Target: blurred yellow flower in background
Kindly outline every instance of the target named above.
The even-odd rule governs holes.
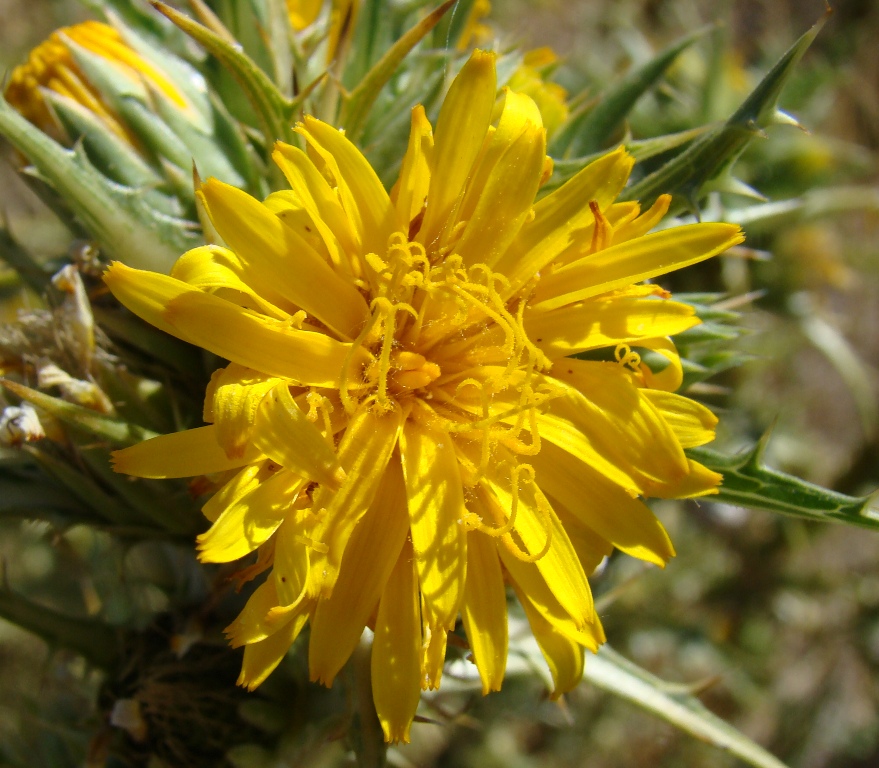
[[[675,302],[658,286],[636,283],[714,256],[743,240],[738,226],[720,223],[692,224],[649,234],[668,209],[667,195],[643,213],[637,203],[616,203],[634,162],[621,148],[597,160],[552,193],[536,199],[551,171],[542,116],[533,98],[506,88],[495,124],[495,55],[476,50],[451,86],[434,129],[417,106],[398,181],[388,194],[364,156],[340,131],[312,117],[297,126],[307,151],[279,142],[273,156],[291,186],[260,202],[236,188],[211,179],[198,192],[225,247],[207,245],[184,253],[168,276],[112,264],[105,282],[124,305],[154,325],[232,362],[214,374],[205,399],[205,427],[155,438],[115,453],[116,471],[143,477],[212,476],[218,490],[202,509],[213,525],[197,540],[203,562],[231,562],[257,551],[245,578],[272,569],[227,632],[233,645],[245,647],[240,683],[254,689],[275,668],[306,623],[311,623],[310,677],[329,686],[352,653],[365,626],[375,631],[371,662],[375,706],[387,741],[407,741],[422,689],[439,687],[448,634],[461,618],[486,693],[501,688],[507,657],[506,584],[515,589],[554,678],[556,697],[581,680],[584,648],[595,650],[604,638],[586,577],[613,548],[661,566],[674,554],[668,536],[642,497],[687,497],[713,493],[721,477],[686,457],[682,449],[711,441],[716,419],[706,408],[673,392],[681,384],[681,364],[670,336],[699,323],[690,306]],[[638,350],[655,352],[668,363],[660,370],[646,365]]]
[[[354,26],[359,8],[360,0],[332,0],[330,4],[330,10],[326,58],[328,62],[334,59],[340,46]],[[293,30],[300,31],[304,30],[316,22],[324,5],[323,0],[286,0],[287,10]]]
[[[552,49],[548,47],[529,50],[524,54],[522,64],[515,70],[508,83],[510,90],[530,96],[538,106],[548,137],[552,137],[556,131],[568,118],[567,91],[560,85],[547,80],[545,75],[558,64],[558,58]]]
[[[6,100],[32,123],[61,143],[72,143],[70,138],[45,97],[47,91],[89,111],[119,138],[130,144],[137,144],[136,140],[77,62],[76,53],[80,50],[99,57],[134,84],[146,87],[162,94],[181,109],[187,110],[187,99],[165,74],[130,46],[112,26],[96,21],[88,21],[60,29],[30,52],[27,62],[13,69],[5,93]]]

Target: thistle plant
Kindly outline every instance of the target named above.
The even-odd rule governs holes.
[[[61,536],[80,530],[113,558],[139,552],[154,600],[141,601],[123,584],[115,617],[103,605],[77,616],[6,587],[0,594],[0,615],[77,654],[95,669],[90,753],[94,764],[270,764],[274,757],[305,764],[317,747],[341,738],[362,765],[384,765],[389,744],[404,751],[447,689],[505,697],[505,681],[543,668],[552,701],[591,681],[760,767],[781,763],[704,708],[694,695],[669,695],[660,681],[610,650],[589,580],[611,557],[631,557],[663,568],[676,550],[650,499],[710,499],[812,519],[879,528],[870,499],[836,494],[764,466],[761,443],[735,455],[710,447],[719,418],[699,397],[714,376],[739,364],[737,298],[704,291],[675,296],[661,283],[667,274],[740,248],[762,209],[756,203],[723,217],[717,195],[747,191],[735,177],[737,159],[763,130],[796,121],[777,107],[781,90],[821,26],[808,31],[721,122],[617,143],[627,116],[699,36],[687,37],[590,100],[552,81],[558,60],[548,48],[525,51],[494,37],[481,2],[193,2],[190,16],[163,3],[92,2],[100,19],[57,30],[9,75],[0,114],[10,160],[83,245],[57,264],[42,261],[4,232],[0,254],[45,302],[0,330],[5,408],[1,422],[3,514],[41,521]]]

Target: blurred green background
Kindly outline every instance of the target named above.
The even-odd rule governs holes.
[[[771,428],[768,464],[855,496],[879,488],[879,193],[876,161],[879,135],[879,5],[871,0],[840,2],[783,95],[781,104],[809,130],[778,126],[750,147],[737,166],[737,175],[773,201],[806,196],[801,213],[765,219],[747,227],[747,249],[678,275],[666,284],[675,289],[751,294],[742,316],[749,333],[735,343],[752,358],[697,392],[721,414],[723,447],[748,446]],[[616,556],[593,581],[610,644],[627,657],[672,683],[698,691],[707,705],[794,768],[867,768],[879,765],[879,535],[840,526],[820,526],[705,502],[656,505],[679,552],[665,572]],[[637,140],[726,117],[791,43],[825,13],[820,0],[541,0],[495,0],[492,17],[504,35],[532,47],[551,45],[564,60],[556,78],[571,90],[601,88],[689,31],[719,23],[680,57],[660,87],[641,101],[627,128]],[[427,711],[443,724],[415,725],[412,746],[391,753],[393,765],[533,767],[734,766],[739,762],[585,683],[559,704],[548,701],[537,676],[510,678],[502,693],[485,698],[447,683]],[[38,600],[101,611],[121,623],[163,610],[172,591],[187,588],[169,575],[175,567],[173,550],[140,548],[121,550],[85,528],[59,533],[45,524],[0,520],[0,554],[9,586]],[[3,757],[11,765],[80,765],[106,729],[95,706],[100,679],[83,661],[5,623],[0,626],[0,742],[11,745]],[[0,67],[8,69],[55,27],[88,17],[82,7],[67,0],[0,0]],[[45,254],[66,250],[63,233],[5,163],[0,169],[1,209],[16,236]],[[282,743],[275,765],[339,765],[344,759],[341,745],[310,749],[322,736],[300,736]],[[716,200],[717,214],[743,208],[743,200],[725,196]],[[33,300],[5,282],[9,309]],[[240,754],[241,764],[259,764],[257,753]],[[305,692],[301,701],[321,701],[321,693]]]

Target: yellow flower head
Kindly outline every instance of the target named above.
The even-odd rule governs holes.
[[[204,404],[207,426],[150,440],[116,453],[116,470],[144,477],[216,476],[219,488],[202,510],[213,525],[198,540],[202,561],[229,562],[258,551],[246,575],[272,570],[228,631],[232,644],[246,646],[240,682],[253,689],[273,670],[307,621],[311,623],[310,676],[329,685],[352,653],[365,626],[375,631],[371,661],[375,703],[387,740],[407,740],[421,690],[440,684],[447,637],[461,619],[485,692],[501,688],[507,653],[506,586],[515,589],[555,679],[555,696],[574,687],[583,672],[583,648],[595,649],[604,639],[586,577],[613,548],[662,566],[674,552],[665,531],[640,496],[683,497],[711,493],[721,478],[686,457],[682,449],[712,440],[715,417],[703,407],[672,392],[681,382],[680,361],[668,336],[698,323],[690,307],[671,301],[659,287],[635,283],[708,258],[743,240],[733,224],[695,224],[648,234],[669,206],[665,198],[643,214],[636,203],[615,203],[634,161],[621,149],[596,161],[556,191],[534,202],[549,169],[540,114],[533,100],[509,90],[495,125],[495,55],[476,50],[454,82],[433,128],[417,106],[399,179],[388,194],[364,156],[338,129],[310,117],[297,127],[307,151],[279,142],[273,156],[292,187],[261,201],[212,179],[199,193],[226,247],[205,246],[183,254],[169,277],[113,264],[104,279],[122,303],[158,327],[233,362],[214,375]],[[653,350],[669,362],[659,373],[646,366],[636,350]]]
[[[145,82],[183,109],[187,108],[186,99],[167,77],[131,47],[113,27],[97,21],[88,21],[57,30],[48,39],[32,50],[27,61],[13,70],[4,95],[7,101],[25,117],[46,133],[62,143],[67,143],[66,132],[47,102],[42,91],[47,90],[61,97],[69,99],[93,113],[118,137],[132,144],[136,143],[127,129],[95,85],[91,82],[76,62],[72,50],[72,45],[99,57],[135,83]]]

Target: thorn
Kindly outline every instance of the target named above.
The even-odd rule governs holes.
[[[684,206],[694,217],[698,223],[702,223],[701,212],[698,205],[698,199],[697,194],[699,190],[691,190],[682,194]]]
[[[763,202],[767,202],[768,198],[763,195],[752,187],[741,180],[729,175],[715,182],[712,188],[718,191],[741,196]]]
[[[751,454],[748,459],[748,463],[758,468],[763,465],[763,458],[772,433],[777,425],[778,421],[778,416],[776,416],[752,449]]]
[[[795,127],[808,134],[811,132],[808,129],[792,115],[780,109],[776,108],[773,112],[768,121],[768,125],[783,125]]]

